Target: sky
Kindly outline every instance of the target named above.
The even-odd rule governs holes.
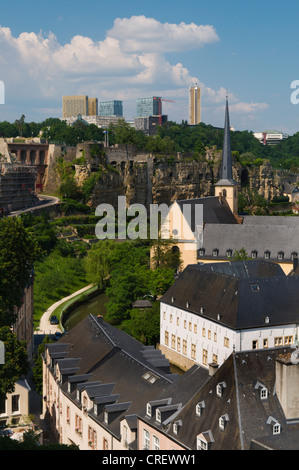
[[[225,100],[228,94],[231,124],[237,129],[258,132],[274,129],[291,135],[299,131],[299,60],[299,0],[208,0],[146,0],[108,0],[54,0],[50,2],[13,0],[15,2],[2,2],[0,14],[0,83],[4,84],[5,92],[3,97],[0,90],[0,121],[14,122],[24,113],[26,122],[40,122],[49,117],[62,117],[62,95],[84,94],[99,100],[123,100],[124,118],[131,120],[136,116],[136,97],[161,96],[163,100],[163,112],[169,119],[180,123],[188,118],[188,94],[190,86],[197,83],[201,88],[202,100],[202,122],[223,128]]]

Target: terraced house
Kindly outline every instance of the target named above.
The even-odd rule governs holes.
[[[49,422],[60,443],[78,445],[81,450],[95,449],[104,450],[136,449],[137,444],[137,416],[143,409],[146,403],[152,400],[164,390],[170,387],[178,380],[178,375],[170,373],[170,365],[160,352],[152,347],[145,347],[126,334],[105,323],[101,317],[88,316],[78,325],[56,343],[48,345],[44,357],[43,415]]]

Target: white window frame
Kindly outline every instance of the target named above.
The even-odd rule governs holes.
[[[268,389],[266,387],[262,387],[260,391],[260,396],[261,400],[266,400],[268,397]]]
[[[152,417],[152,407],[149,402],[148,404],[147,402],[146,409],[146,414],[148,417]]]
[[[197,437],[197,450],[208,450],[208,443],[204,440],[199,437]]]
[[[148,450],[150,449],[150,434],[148,430],[147,429],[143,429],[143,449]]]
[[[160,441],[158,437],[154,435],[153,436],[153,450],[155,451],[159,451],[160,449]]]
[[[276,422],[273,426],[273,435],[275,435],[280,434],[281,430],[281,426],[280,423]]]

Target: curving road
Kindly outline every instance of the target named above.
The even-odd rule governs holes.
[[[60,201],[58,197],[46,195],[38,195],[38,197],[41,202],[40,204],[36,205],[35,206],[20,210],[11,212],[8,216],[9,217],[14,217],[19,215],[23,213],[29,212],[58,204]]]
[[[59,325],[51,325],[50,322],[50,318],[54,310],[60,305],[70,299],[84,292],[92,287],[92,284],[87,286],[60,300],[56,302],[47,309],[42,316],[40,320],[39,329],[34,331],[35,334],[40,334],[44,335],[47,334],[51,335],[58,331],[59,332],[61,331]]]

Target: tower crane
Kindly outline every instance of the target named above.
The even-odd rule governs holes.
[[[159,112],[159,124],[161,127],[162,123],[162,101],[171,102],[175,103],[175,101],[161,98],[162,97],[154,97],[155,100],[158,100]]]

